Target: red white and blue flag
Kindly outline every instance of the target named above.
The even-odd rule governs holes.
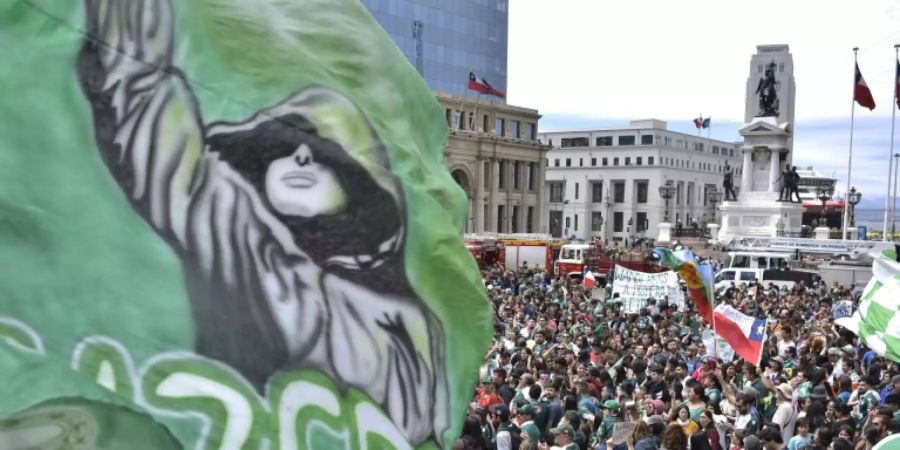
[[[596,285],[596,279],[594,274],[589,269],[585,268],[583,279],[583,286],[589,289],[593,289]]]
[[[502,98],[506,98],[504,93],[492,87],[484,78],[478,77],[472,72],[469,73],[468,89],[476,91],[482,94],[490,95]]]
[[[714,309],[714,322],[715,332],[731,345],[737,355],[755,365],[759,365],[766,336],[767,325],[765,320],[745,315],[728,305],[723,304]]]
[[[857,64],[855,67],[855,77],[854,96],[854,100],[862,106],[872,110],[874,109],[876,105],[872,94],[863,77]]]
[[[896,102],[899,109],[900,107],[900,61],[897,61],[896,65],[895,84],[895,92]]]
[[[701,128],[703,122],[702,115],[698,117],[692,120],[696,128],[699,129]]]

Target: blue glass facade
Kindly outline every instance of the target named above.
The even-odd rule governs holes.
[[[419,66],[424,78],[433,90],[447,92],[458,95],[477,96],[477,92],[467,90],[469,71],[485,79],[494,87],[506,93],[507,80],[508,0],[362,0],[414,66]],[[416,32],[416,22],[421,23],[421,40],[422,56],[418,65]]]

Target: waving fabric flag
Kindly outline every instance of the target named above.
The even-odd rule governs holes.
[[[583,284],[586,288],[593,289],[596,285],[596,279],[592,271],[588,270],[586,270],[583,279]]]
[[[865,81],[857,64],[855,67],[855,77],[854,96],[854,100],[862,106],[872,110],[874,109],[876,105],[871,92]]]
[[[700,116],[692,120],[696,128],[699,129],[700,129],[703,123],[703,121],[702,116]]]
[[[683,250],[676,252],[663,248],[655,248],[654,252],[660,260],[660,264],[669,267],[681,275],[687,286],[698,312],[704,320],[711,324],[713,320],[713,313],[714,293],[713,289],[714,281],[714,276],[711,265],[698,263],[691,250]]]
[[[491,86],[485,79],[478,77],[472,72],[469,72],[468,89],[476,91],[482,94],[505,98],[505,94]]]
[[[896,61],[895,82],[895,91],[896,103],[899,109],[900,107],[900,61]]]
[[[702,128],[704,128],[705,129],[710,127],[710,124],[711,118],[707,118],[702,120]]]
[[[756,366],[760,363],[763,347],[766,337],[766,319],[759,319],[745,315],[728,305],[723,304],[715,308],[715,332],[731,345],[737,355]]]
[[[849,329],[859,336],[866,344],[870,348],[879,354],[896,362],[900,362],[900,277],[900,264],[896,260],[895,250],[886,250],[876,256],[873,262],[873,275],[862,294],[858,309],[851,317],[838,318],[835,323]]]
[[[3,87],[14,94],[0,97],[0,427],[0,442],[19,439],[29,448],[106,449],[221,449],[448,448],[460,431],[481,360],[492,333],[492,316],[479,273],[459,234],[466,217],[466,197],[442,164],[448,131],[440,104],[415,70],[359,0],[190,0],[5,1],[0,16],[0,43],[4,49]]]

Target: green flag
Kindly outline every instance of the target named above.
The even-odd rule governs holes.
[[[900,362],[900,263],[896,262],[894,250],[886,250],[877,255],[873,262],[873,275],[863,292],[858,309],[851,317],[836,318],[835,323],[849,329],[855,333],[864,341],[866,345],[877,353],[896,362]]]
[[[192,449],[445,448],[459,432],[481,358],[491,335],[491,314],[476,267],[461,241],[467,200],[442,165],[447,130],[440,107],[421,78],[357,0],[199,0],[175,2],[168,0],[0,1],[0,38],[4,51],[0,130],[0,367],[0,441],[21,443],[24,448],[179,448]]]

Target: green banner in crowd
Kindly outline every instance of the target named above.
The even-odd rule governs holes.
[[[448,131],[440,107],[425,84],[360,2],[353,0],[199,0],[172,2],[168,0],[0,1],[3,95],[0,101],[0,333],[0,440],[17,448],[154,449],[434,448],[447,446],[459,431],[491,328],[491,315],[476,268],[461,241],[467,199],[441,164]]]

